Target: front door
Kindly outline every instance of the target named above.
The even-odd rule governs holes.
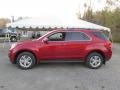
[[[66,56],[66,47],[64,43],[64,32],[59,32],[54,34],[53,34],[47,37],[48,38],[48,42],[46,43],[43,42],[43,47],[41,48],[40,49],[41,52],[40,53],[41,58],[44,59],[49,59],[47,60],[54,59],[58,59],[59,57],[59,59],[67,57]]]

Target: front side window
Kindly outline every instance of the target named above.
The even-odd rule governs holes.
[[[86,41],[91,39],[85,34],[81,32],[67,32],[66,35],[65,41]]]
[[[64,34],[66,33],[62,32],[60,32],[58,33],[53,34],[47,38],[49,39],[47,40],[52,41],[64,41],[65,35]]]

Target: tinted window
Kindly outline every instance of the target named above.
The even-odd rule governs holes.
[[[63,41],[65,36],[64,34],[66,33],[60,32],[58,33],[56,33],[48,37],[49,41]]]
[[[108,40],[107,36],[105,36],[105,34],[101,32],[92,32],[93,35],[100,39],[104,40]]]
[[[86,40],[90,40],[90,38],[85,34],[81,32],[66,32],[66,36],[65,40],[68,41],[69,40],[74,41],[79,40],[81,41],[84,40],[82,41]]]

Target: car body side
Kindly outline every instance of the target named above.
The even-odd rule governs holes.
[[[16,62],[16,58],[18,54],[25,51],[30,52],[35,56],[35,57],[37,61],[35,62],[38,63],[41,61],[45,61],[51,59],[55,60],[58,59],[76,59],[85,61],[88,54],[92,52],[97,52],[101,54],[104,58],[105,61],[109,60],[111,57],[112,53],[111,48],[106,48],[105,44],[106,44],[106,41],[102,40],[99,39],[95,37],[91,34],[89,33],[92,31],[86,30],[75,30],[75,32],[78,31],[78,32],[82,32],[88,35],[91,39],[90,41],[68,41],[70,42],[64,41],[58,41],[50,43],[49,40],[47,44],[43,42],[43,39],[48,36],[54,34],[52,33],[63,32],[71,32],[71,30],[55,30],[45,35],[38,39],[30,41],[19,43],[15,48],[11,49],[10,50],[9,55],[11,62],[15,63]],[[79,47],[81,48],[77,47],[79,49],[75,51],[74,49],[75,45],[80,45],[78,44],[82,45]],[[57,50],[61,52],[57,53],[56,54],[56,46],[59,47]],[[66,42],[69,45],[65,46]],[[108,41],[107,41],[108,44],[110,42]],[[56,56],[59,54],[59,57]],[[64,50],[67,49],[66,51]],[[80,52],[80,56],[79,54]],[[64,46],[61,46],[62,45]]]

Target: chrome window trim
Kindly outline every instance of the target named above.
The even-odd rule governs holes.
[[[79,32],[84,34],[90,39],[88,40],[73,40],[61,41],[49,41],[52,42],[71,42],[69,41],[73,42],[77,42],[80,41],[78,42],[83,41],[92,41],[92,37],[91,37],[87,34],[81,31],[59,31],[54,33],[53,33],[48,36],[47,37],[47,38],[52,35],[58,33],[66,32],[64,33],[69,32]]]

